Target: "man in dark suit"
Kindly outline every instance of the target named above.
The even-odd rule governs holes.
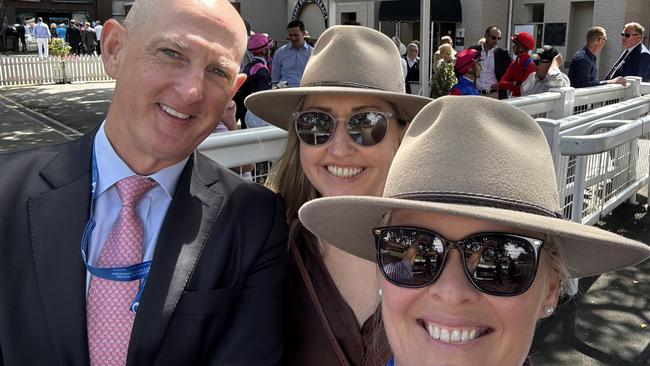
[[[644,29],[639,23],[633,22],[625,25],[623,32],[621,33],[622,45],[624,50],[612,67],[608,73],[605,79],[612,79],[621,76],[640,76],[644,82],[650,82],[650,52],[645,45],[642,44]]]
[[[94,133],[68,143],[0,156],[4,173],[0,180],[0,365],[275,365],[281,361],[281,303],[286,244],[285,210],[279,196],[254,183],[246,182],[196,151],[197,145],[215,128],[228,102],[246,78],[237,71],[246,46],[244,23],[227,0],[137,0],[122,26],[115,20],[106,21],[102,56],[106,72],[117,80],[107,119]]]
[[[498,90],[498,84],[512,61],[508,51],[498,46],[498,42],[502,39],[501,31],[495,26],[489,26],[485,32],[485,43],[480,48],[483,70],[480,76],[476,81],[477,88],[480,95],[501,99],[507,98],[507,90]]]
[[[80,55],[82,50],[81,48],[82,40],[81,31],[77,24],[75,19],[71,19],[69,26],[66,31],[65,40],[71,48],[70,53],[76,55]]]

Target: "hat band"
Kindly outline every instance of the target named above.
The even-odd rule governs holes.
[[[461,192],[415,192],[395,195],[389,198],[393,198],[421,201],[447,203],[463,204],[475,206],[482,206],[528,213],[543,216],[564,219],[561,213],[551,210],[533,203],[495,196],[481,194]]]
[[[377,90],[386,91],[386,90],[371,86],[363,84],[353,82],[345,81],[316,81],[303,84],[302,87],[312,87],[325,86],[344,87],[357,88]]]

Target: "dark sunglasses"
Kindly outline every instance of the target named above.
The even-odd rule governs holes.
[[[543,240],[518,235],[502,233],[480,233],[458,241],[450,241],[430,230],[412,227],[390,226],[372,229],[376,238],[377,261],[384,277],[393,284],[401,287],[414,288],[426,287],[434,283],[442,272],[449,249],[456,249],[460,251],[462,264],[467,277],[474,287],[480,291],[494,296],[515,296],[526,292],[533,282],[538,268],[540,252],[543,245]]]
[[[503,38],[501,37],[490,35],[489,37],[493,40],[500,40]]]
[[[346,125],[346,129],[348,134],[356,144],[363,146],[373,146],[380,143],[386,135],[388,130],[388,121],[392,116],[390,112],[367,111],[361,111],[353,114],[347,118]],[[294,113],[295,129],[300,141],[308,145],[315,146],[326,144],[331,140],[336,128],[338,120],[329,113],[321,111],[304,111]]]
[[[621,36],[626,38],[630,38],[628,37],[639,35],[639,33],[629,33],[621,32]]]

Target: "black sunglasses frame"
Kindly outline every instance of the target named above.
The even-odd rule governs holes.
[[[633,36],[640,35],[640,33],[631,33],[621,32],[621,36],[627,38],[629,38]]]
[[[397,286],[407,288],[422,288],[427,287],[435,283],[446,266],[448,254],[450,249],[456,249],[460,252],[461,262],[466,277],[473,286],[480,292],[495,296],[506,297],[518,296],[526,292],[534,282],[539,266],[541,250],[544,244],[543,240],[515,234],[492,232],[477,233],[457,241],[451,241],[431,230],[417,227],[403,226],[385,226],[372,229],[375,236],[376,254],[376,261],[384,278],[389,282]],[[535,254],[535,264],[533,273],[527,284],[520,290],[516,292],[508,293],[487,290],[480,287],[475,281],[469,271],[464,250],[465,243],[477,237],[484,237],[482,236],[503,237],[512,237],[524,240],[531,245]],[[443,253],[442,264],[439,269],[430,280],[425,283],[417,285],[411,285],[403,284],[390,278],[386,273],[382,263],[380,246],[382,237],[389,230],[414,230],[420,233],[426,233],[441,240],[443,244]]]
[[[303,111],[292,113],[294,129],[300,142],[311,147],[318,147],[326,145],[331,142],[338,126],[340,121],[345,121],[347,134],[357,146],[364,147],[373,147],[381,143],[389,133],[390,120],[393,116],[392,112],[372,111],[360,111],[352,113],[346,118],[340,119],[327,112],[320,110],[307,110]],[[386,128],[383,136],[375,144],[369,145],[364,145],[357,142],[350,133],[348,126],[351,119],[355,116],[364,113],[374,113],[383,116],[386,122]],[[321,113],[328,116],[334,124],[333,129],[329,132],[329,136],[326,142],[312,144],[306,141],[304,141],[298,129],[298,118],[304,113]]]

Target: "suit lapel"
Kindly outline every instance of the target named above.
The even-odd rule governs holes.
[[[217,171],[206,161],[206,157],[196,153],[190,159],[183,171],[159,234],[151,269],[135,320],[129,347],[127,365],[153,364],[169,322],[184,289],[195,267],[202,249],[205,244],[223,201],[223,187],[219,184],[214,184],[218,179]]]
[[[75,365],[88,363],[85,298],[85,278],[86,272],[80,254],[80,243],[83,229],[88,217],[90,197],[90,160],[94,133],[71,143],[65,144],[60,152],[41,172],[41,177],[50,185],[51,190],[30,198],[28,203],[30,230],[39,294],[55,347],[65,364]]]

